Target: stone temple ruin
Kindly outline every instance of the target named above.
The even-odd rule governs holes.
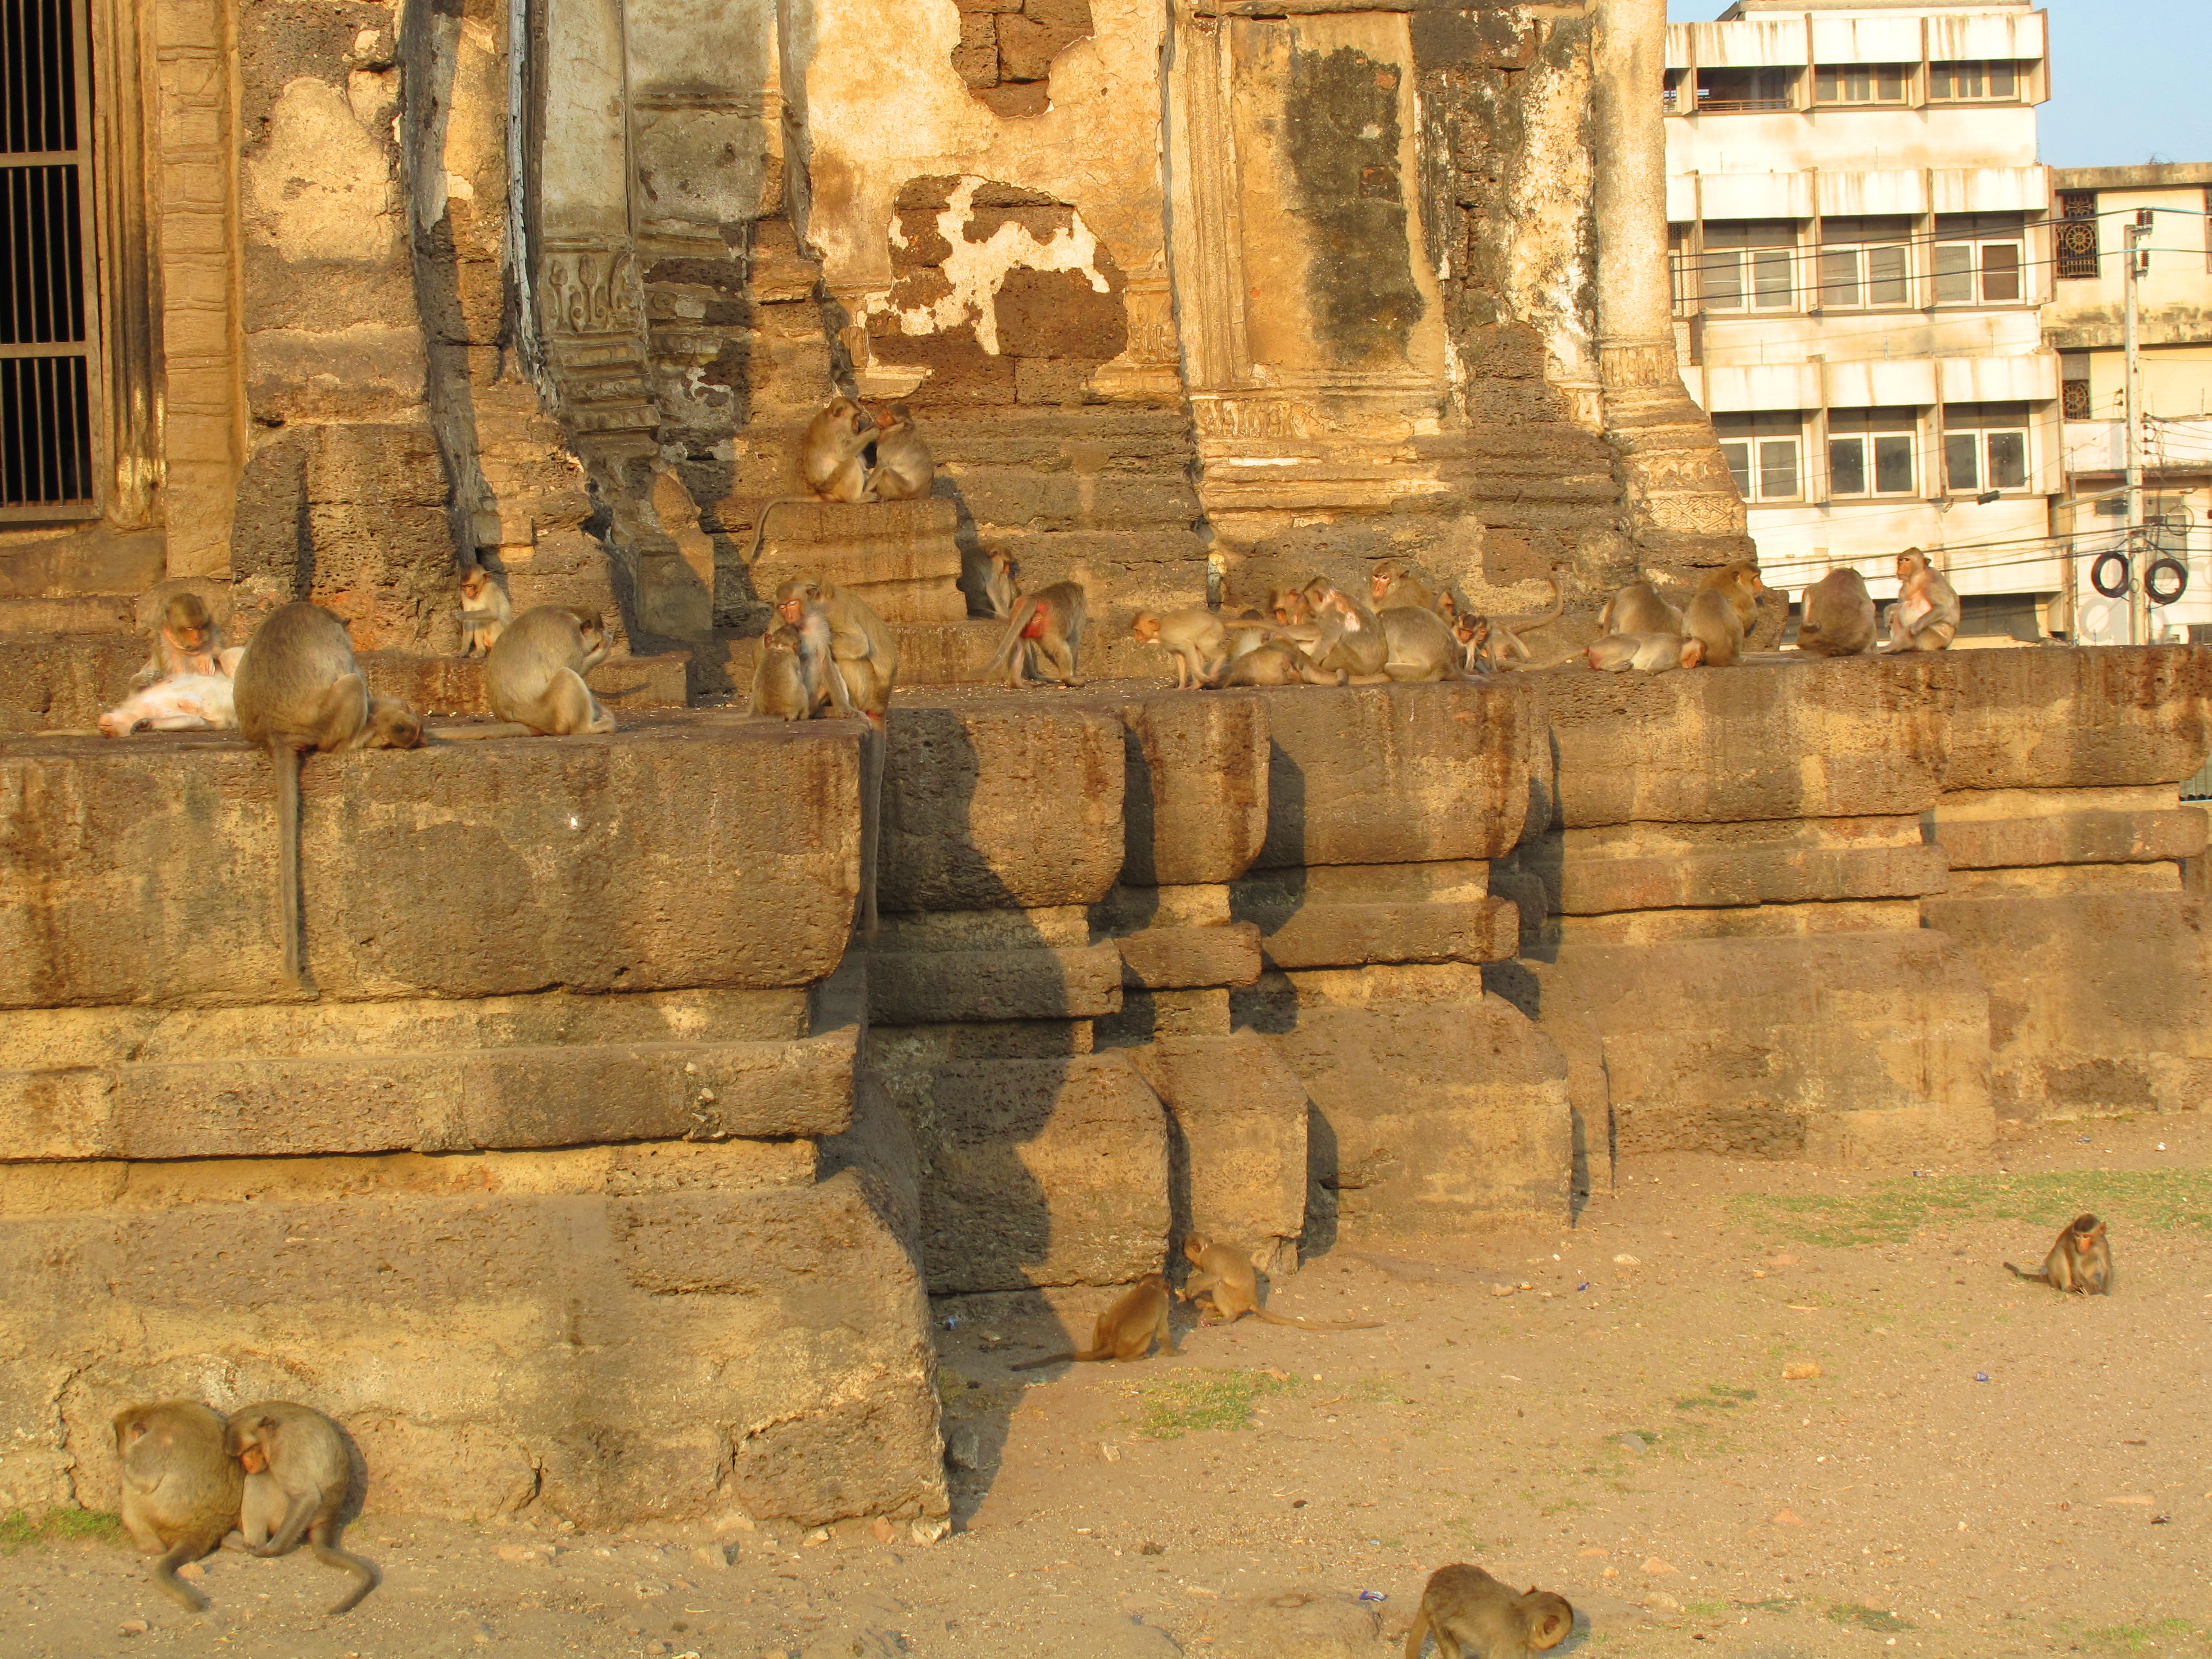
[[[2177,798],[2212,745],[2212,655],[2184,646],[1789,661],[1660,676],[1525,673],[1439,684],[1177,694],[1126,632],[1139,605],[1245,603],[1317,571],[1349,585],[1390,555],[1498,614],[1562,611],[1528,636],[1552,658],[1589,637],[1601,596],[1640,570],[1674,590],[1749,550],[1727,470],[1674,374],[1661,182],[1661,0],[475,0],[404,9],[349,0],[94,0],[76,14],[87,323],[76,494],[46,501],[15,471],[0,544],[0,1507],[110,1500],[106,1417],[126,1399],[302,1397],[338,1415],[368,1459],[379,1507],[578,1521],[945,1514],[928,1298],[1023,1292],[1085,1307],[1152,1268],[1194,1224],[1292,1272],[1303,1249],[1568,1215],[1620,1154],[1686,1148],[1873,1167],[1985,1155],[2000,1119],[2195,1106],[2212,1076],[2199,812]],[[231,735],[75,738],[137,665],[149,605],[180,582],[210,594],[238,640],[276,603],[307,596],[345,617],[379,688],[447,714],[481,711],[481,667],[456,657],[455,574],[470,559],[501,572],[515,601],[601,606],[623,647],[593,678],[621,732],[317,758],[307,769],[307,1002],[281,972],[269,768]],[[898,628],[905,669],[889,723],[878,940],[854,936],[865,788],[858,724],[752,722],[736,713],[775,580],[820,570],[860,590]],[[942,469],[927,502],[781,507],[796,430],[835,385],[912,407]],[[993,553],[1091,593],[1085,690],[1015,694],[969,685],[1000,630],[971,617]]]

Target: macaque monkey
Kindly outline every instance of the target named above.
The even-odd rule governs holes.
[[[599,612],[586,609],[545,605],[530,609],[507,626],[486,655],[485,680],[486,701],[499,720],[520,724],[538,735],[606,734],[617,730],[615,718],[598,702],[584,678],[606,657],[611,647]]]
[[[921,437],[910,415],[902,405],[890,412],[876,415],[875,462],[866,480],[877,500],[885,501],[924,499],[931,494],[935,473],[934,460],[926,442]]]
[[[228,729],[237,726],[234,683],[227,674],[185,674],[155,680],[98,718],[98,730],[106,737],[121,737],[143,728],[159,732]]]
[[[983,672],[986,681],[999,678],[1009,688],[1020,689],[1032,672],[1070,688],[1078,687],[1078,659],[1088,599],[1079,583],[1063,580],[1019,598],[1011,612],[1008,628],[996,653]]]
[[[1273,629],[1267,618],[1258,611],[1249,608],[1225,624],[1224,646],[1228,661],[1231,663],[1266,644],[1273,635]]]
[[[1736,615],[1741,633],[1747,638],[1756,626],[1759,612],[1759,598],[1765,587],[1755,564],[1741,561],[1705,573],[1699,581],[1698,592],[1718,592],[1725,597]]]
[[[1420,1659],[1428,1637],[1434,1636],[1440,1659],[1529,1659],[1529,1655],[1558,1647],[1571,1632],[1576,1616],[1572,1606],[1561,1595],[1534,1588],[1519,1595],[1484,1571],[1470,1565],[1455,1564],[1438,1569],[1429,1579],[1407,1639],[1404,1659]]]
[[[1855,569],[1845,566],[1831,571],[1806,592],[1796,640],[1800,651],[1830,657],[1856,654],[1866,651],[1875,640],[1877,612],[1863,577]]]
[[[864,503],[879,499],[871,482],[866,451],[879,440],[878,421],[856,400],[842,395],[834,398],[808,422],[799,443],[799,471],[811,495],[778,497],[762,504],[753,543],[745,558],[748,564],[757,560],[775,507],[817,501]]]
[[[1901,586],[1899,599],[1888,608],[1884,623],[1890,639],[1885,654],[1910,651],[1931,652],[1945,649],[1955,637],[1963,616],[1959,595],[1947,579],[1936,570],[1923,550],[1912,547],[1897,556],[1896,570]]]
[[[1391,680],[1401,682],[1431,682],[1462,678],[1460,646],[1450,626],[1433,611],[1402,603],[1376,613],[1389,647],[1384,672]]]
[[[1409,607],[1434,612],[1437,603],[1434,592],[1413,577],[1402,562],[1391,557],[1376,564],[1370,576],[1371,604],[1377,613],[1394,608]]]
[[[162,678],[180,675],[210,675],[222,673],[222,635],[203,598],[194,592],[181,590],[168,595],[155,629],[149,659],[132,678],[130,687],[135,692]]]
[[[513,622],[514,614],[509,597],[481,564],[471,564],[464,571],[460,581],[460,608],[465,656],[471,659],[483,657]]]
[[[1286,588],[1274,591],[1271,596],[1269,609],[1278,624],[1285,627],[1293,627],[1310,623],[1313,620],[1312,608],[1304,592],[1297,588]]]
[[[1457,615],[1452,623],[1452,633],[1461,652],[1462,672],[1471,675],[1488,672],[1496,666],[1490,647],[1491,628],[1486,617],[1464,612]]]
[[[1640,632],[1610,635],[1591,643],[1583,653],[1591,668],[1605,672],[1633,671],[1656,672],[1697,666],[1702,658],[1702,645],[1695,639],[1686,639],[1670,634]]]
[[[1304,597],[1321,625],[1320,638],[1308,652],[1309,664],[1304,678],[1311,684],[1369,684],[1387,683],[1390,642],[1376,612],[1325,579],[1317,578],[1304,589]]]
[[[1256,1271],[1249,1255],[1234,1247],[1194,1234],[1183,1240],[1182,1252],[1196,1269],[1178,1293],[1186,1303],[1206,1297],[1221,1323],[1231,1323],[1248,1313],[1267,1323],[1312,1331],[1346,1331],[1379,1328],[1379,1322],[1316,1322],[1278,1314],[1261,1305],[1258,1298]]]
[[[298,988],[313,990],[304,967],[300,868],[300,768],[302,750],[329,752],[367,747],[414,748],[422,743],[422,720],[404,702],[371,698],[339,618],[310,602],[293,602],[276,610],[259,625],[240,666],[233,693],[239,728],[245,741],[266,748],[277,775],[280,892],[284,970]]]
[[[1278,639],[1268,641],[1233,659],[1220,682],[1223,686],[1233,687],[1299,685],[1304,683],[1308,659],[1293,641]]]
[[[1018,593],[1018,562],[1012,555],[1000,550],[990,553],[991,574],[985,585],[985,596],[993,617],[1004,618],[1011,615]]]
[[[809,720],[830,703],[831,635],[827,619],[816,610],[798,626],[781,623],[763,635],[762,648],[751,686],[750,712],[756,716],[792,720]]]
[[[1744,629],[1736,611],[1725,592],[1708,587],[1694,594],[1684,614],[1684,631],[1700,647],[1702,665],[1715,667],[1737,665],[1743,647]]]
[[[784,623],[801,629],[809,615],[818,614],[828,623],[831,642],[830,700],[840,714],[860,714],[880,730],[896,683],[898,659],[896,640],[888,627],[866,602],[825,582],[790,581],[779,586],[775,608]]]
[[[1608,599],[1598,617],[1598,626],[1605,634],[1667,634],[1679,636],[1683,631],[1682,612],[1661,597],[1650,581],[1640,580],[1625,586]]]
[[[1129,1362],[1149,1358],[1155,1338],[1167,1354],[1178,1353],[1170,1326],[1170,1296],[1164,1275],[1155,1272],[1147,1273],[1100,1315],[1096,1323],[1093,1343],[1089,1349],[1067,1352],[1017,1364],[1009,1369],[1024,1371],[1066,1361],[1097,1361],[1110,1358]]]
[[[1519,630],[1538,627],[1557,619],[1564,611],[1564,592],[1555,574],[1553,579],[1553,597],[1550,609],[1544,612],[1493,618],[1476,618],[1492,634],[1488,647],[1489,659],[1492,667],[1539,666],[1525,641],[1521,639]]]
[[[127,1533],[143,1553],[158,1556],[153,1568],[154,1579],[163,1592],[194,1613],[206,1611],[208,1599],[176,1577],[176,1568],[214,1552],[240,1517],[244,1473],[225,1448],[225,1418],[198,1401],[172,1401],[129,1407],[114,1415],[112,1427],[121,1478],[120,1517]]]
[[[2026,1273],[2008,1262],[2002,1264],[2018,1278],[2045,1283],[2058,1290],[2084,1295],[2102,1295],[2109,1292],[2113,1267],[2105,1224],[2093,1214],[2083,1213],[2062,1230],[2040,1272]]]
[[[380,1575],[374,1565],[339,1547],[344,1522],[340,1517],[353,1478],[348,1447],[336,1425],[317,1410],[289,1402],[265,1401],[241,1407],[231,1414],[222,1442],[229,1456],[237,1459],[246,1479],[238,1521],[242,1540],[251,1553],[265,1559],[290,1553],[305,1539],[317,1560],[352,1574],[356,1586],[327,1612],[331,1617],[348,1612],[379,1585]]]
[[[1132,624],[1131,634],[1139,643],[1160,645],[1174,656],[1177,690],[1185,690],[1213,684],[1227,664],[1224,623],[1214,612],[1201,607],[1191,607],[1159,614],[1139,610]]]

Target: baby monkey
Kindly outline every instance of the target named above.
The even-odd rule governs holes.
[[[1197,1269],[1178,1293],[1188,1303],[1205,1295],[1224,1323],[1233,1322],[1248,1312],[1265,1322],[1313,1331],[1345,1331],[1378,1328],[1379,1322],[1314,1322],[1278,1314],[1261,1306],[1258,1301],[1256,1269],[1248,1255],[1230,1245],[1212,1242],[1195,1233],[1185,1238],[1182,1251]]]
[[[313,1408],[284,1401],[264,1401],[242,1407],[230,1417],[223,1443],[230,1456],[237,1459],[246,1478],[238,1523],[244,1545],[257,1557],[283,1556],[297,1548],[304,1538],[318,1561],[349,1572],[356,1580],[354,1588],[328,1611],[333,1616],[348,1612],[379,1585],[380,1574],[372,1564],[340,1548],[342,1510],[352,1481],[351,1464],[345,1440],[333,1422]]]
[[[2105,1224],[2093,1214],[2083,1213],[2062,1230],[2039,1272],[2025,1272],[2008,1262],[2002,1264],[2018,1278],[2045,1283],[2057,1289],[2087,1296],[2109,1293],[2113,1267]]]
[[[1404,1659],[1420,1659],[1427,1638],[1433,1635],[1441,1659],[1528,1659],[1528,1655],[1556,1647],[1571,1632],[1576,1615],[1571,1604],[1561,1595],[1533,1588],[1520,1595],[1481,1569],[1464,1563],[1440,1567],[1429,1579],[1407,1639]]]
[[[1169,1322],[1170,1300],[1164,1276],[1156,1271],[1144,1276],[1097,1319],[1092,1346],[1088,1349],[1067,1352],[1016,1364],[1012,1370],[1026,1370],[1066,1361],[1135,1360],[1148,1358],[1156,1337],[1165,1353],[1177,1354]]]

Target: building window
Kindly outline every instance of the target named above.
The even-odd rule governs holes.
[[[2025,238],[2022,216],[2015,214],[1939,216],[1934,254],[1935,299],[1936,305],[2017,303],[2025,298],[2024,267]]]
[[[5,259],[7,291],[0,309],[0,520],[88,517],[98,510],[94,479],[95,402],[101,383],[94,357],[98,311],[93,282],[91,117],[82,0],[6,0],[0,78],[0,254]]]
[[[2055,228],[2057,277],[2066,280],[2094,279],[2100,276],[2100,249],[2096,194],[2093,191],[2068,191],[2060,193],[2060,220]]]
[[[1990,62],[1941,62],[1930,65],[1929,95],[1932,101],[2002,101],[2016,100],[2020,95],[2021,78],[2016,63],[2005,61]]]
[[[1721,415],[1713,419],[1721,449],[1741,496],[1747,503],[1802,499],[1802,415],[1796,412]]]
[[[1700,288],[1704,307],[1711,311],[1779,310],[1795,307],[1794,252],[1796,234],[1791,221],[1715,222],[1705,226],[1704,254],[1700,262]]]
[[[1818,66],[1814,72],[1814,100],[1820,105],[1851,105],[1905,102],[1908,97],[1915,66],[1905,64],[1861,64]]]
[[[2091,356],[2085,352],[2061,353],[2062,418],[2069,421],[2085,421],[2094,418],[2091,385]]]
[[[1894,307],[1910,304],[1909,252],[1911,227],[1910,218],[1838,218],[1822,221],[1817,306],[1825,308]]]
[[[1697,112],[1714,113],[1791,110],[1796,108],[1799,71],[1795,68],[1769,68],[1700,70],[1698,73]]]
[[[1990,490],[2023,490],[2028,487],[2028,414],[2026,404],[1948,405],[1943,411],[1945,466],[1948,492],[1956,495],[1972,495]]]
[[[1836,496],[1914,494],[1917,487],[1915,458],[1917,413],[1911,408],[1831,410],[1828,418],[1830,495]]]

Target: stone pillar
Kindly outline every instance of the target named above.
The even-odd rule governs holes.
[[[1598,247],[1598,332],[1607,437],[1617,452],[1640,563],[1664,586],[1686,586],[1698,569],[1756,555],[1746,534],[1746,514],[1707,419],[1683,388],[1677,363],[1667,239],[1664,118],[1665,0],[1597,0],[1593,76],[1598,157],[1594,192]],[[1778,629],[1779,611],[1754,630],[1754,643],[1765,644]]]
[[[1599,0],[1595,48],[1594,92],[1600,161],[1594,189],[1599,253],[1599,329],[1601,380],[1610,388],[1680,386],[1674,343],[1665,212],[1665,145],[1661,95],[1664,76],[1665,0]]]

